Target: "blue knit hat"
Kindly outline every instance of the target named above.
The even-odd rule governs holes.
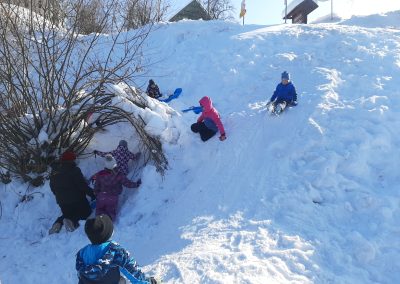
[[[286,71],[284,71],[281,75],[281,79],[285,79],[290,80],[290,74]]]

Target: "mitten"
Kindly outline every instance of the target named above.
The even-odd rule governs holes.
[[[151,284],[157,284],[157,280],[153,277],[150,277],[146,280]]]

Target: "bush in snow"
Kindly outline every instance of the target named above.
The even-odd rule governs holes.
[[[141,48],[151,29],[151,24],[129,33],[122,33],[124,25],[117,22],[111,29],[114,33],[106,35],[100,33],[83,36],[77,33],[79,14],[74,11],[67,15],[69,25],[56,25],[52,20],[54,15],[49,7],[40,15],[28,10],[0,2],[0,151],[2,155],[0,159],[0,168],[35,185],[42,184],[49,166],[64,150],[72,150],[79,154],[83,152],[95,134],[107,126],[124,121],[130,122],[138,132],[149,158],[154,161],[159,170],[163,170],[167,163],[161,149],[161,143],[145,131],[142,119],[120,105],[120,100],[116,99],[115,94],[104,91],[104,87],[115,83],[133,86],[135,76],[145,66],[142,62]],[[148,102],[132,90],[129,98],[136,106],[146,109]],[[113,14],[105,12],[102,16],[99,32],[108,30],[113,22],[109,17]]]
[[[124,16],[126,17],[125,26],[128,30],[131,29],[135,29],[143,26],[153,22],[159,22],[164,20],[167,11],[170,6],[168,2],[163,0],[127,0],[125,4],[124,11],[126,11]]]
[[[234,14],[235,10],[234,5],[233,5],[231,0],[202,0],[203,7],[205,7],[208,13],[212,20],[230,20],[234,19],[233,12]]]

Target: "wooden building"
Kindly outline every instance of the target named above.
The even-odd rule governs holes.
[[[288,6],[287,11],[282,11],[284,15],[282,19],[291,19],[293,24],[297,23],[302,24],[307,24],[307,16],[313,11],[319,7],[315,0],[293,0]]]
[[[197,20],[201,19],[204,20],[211,20],[211,18],[204,7],[203,7],[201,3],[196,0],[193,0],[188,3],[173,16],[169,21],[172,22],[176,22],[184,19]]]

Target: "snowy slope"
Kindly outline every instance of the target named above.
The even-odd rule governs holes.
[[[178,140],[165,140],[164,147],[170,161],[170,169],[163,180],[150,165],[142,173],[143,184],[138,192],[126,191],[114,238],[128,248],[148,273],[158,275],[167,283],[395,283],[400,279],[399,250],[399,173],[400,139],[398,133],[400,125],[400,78],[400,30],[329,24],[314,25],[242,26],[229,23],[184,21],[177,23],[160,25],[150,37],[147,49],[153,61],[163,60],[149,70],[161,89],[167,92],[177,87],[184,88],[181,97],[170,104],[176,111],[195,104],[204,94],[212,97],[225,125],[228,139],[221,143],[216,137],[205,144],[188,130],[197,116],[191,113],[171,116],[175,133],[179,133]],[[5,283],[77,283],[74,254],[88,242],[81,227],[77,232],[50,236],[46,233],[59,211],[47,185],[39,191],[29,203],[18,203],[18,192],[24,193],[26,186],[13,183],[1,189],[2,218],[0,224],[0,279]],[[290,109],[280,117],[269,117],[265,112],[265,106],[284,69],[290,72],[299,94],[299,106]],[[121,125],[97,137],[91,149],[109,150],[122,138],[126,138],[134,149],[134,135]],[[90,158],[80,163],[86,175],[101,167],[101,160]]]
[[[400,11],[392,11],[394,12],[390,12],[365,16],[354,16],[351,18],[343,22],[343,24],[354,25],[359,25],[364,27],[377,28],[391,28],[400,29]]]

